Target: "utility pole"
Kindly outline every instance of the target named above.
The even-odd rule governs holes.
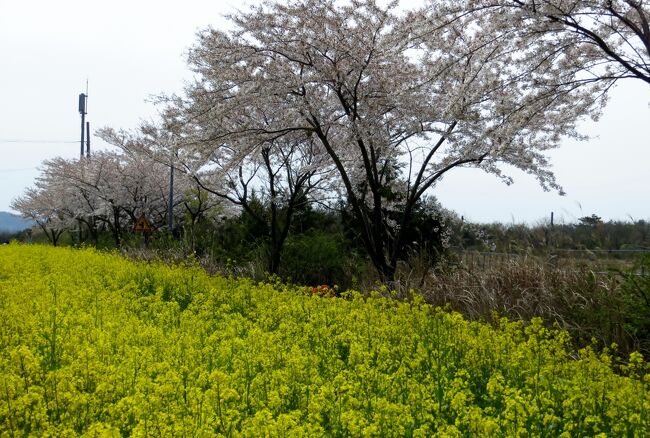
[[[554,229],[554,213],[552,210],[550,218],[550,236],[547,243],[547,246],[549,246],[549,244],[553,245]]]
[[[174,222],[173,214],[174,196],[174,176],[175,158],[177,158],[176,132],[175,125],[167,126],[167,128],[172,135],[168,144],[170,150],[169,151],[170,155],[169,159],[170,171],[169,182],[168,215],[168,229],[171,236],[173,236]]]
[[[90,123],[88,120],[86,123],[86,154],[87,158],[90,158]]]
[[[555,228],[554,227],[554,212],[551,212],[550,223],[551,229]]]
[[[87,113],[87,96],[84,92],[79,95],[79,112],[81,116],[81,138],[80,142],[81,146],[80,151],[80,158],[84,158],[84,141],[85,137],[84,132],[86,125],[85,120],[85,116]]]
[[[86,142],[86,155],[89,159],[90,155],[90,123],[85,121],[85,115],[87,114],[88,92],[88,79],[86,82],[86,92],[79,95],[79,105],[78,109],[81,116],[81,127],[80,150],[80,158],[84,158],[84,139]]]
[[[173,218],[173,203],[174,169],[174,165],[172,161],[170,164],[170,177],[169,194],[168,217],[168,228],[170,233],[173,233],[173,227],[174,223]]]

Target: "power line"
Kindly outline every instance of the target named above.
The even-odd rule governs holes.
[[[41,140],[19,139],[0,139],[0,143],[42,143],[57,144],[78,143],[78,141],[69,141],[47,140]]]
[[[20,172],[25,171],[34,170],[38,168],[36,167],[31,167],[27,168],[23,168],[5,169],[0,169],[0,173]]]

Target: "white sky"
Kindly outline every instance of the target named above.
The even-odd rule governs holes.
[[[127,1],[95,2],[74,0],[46,1],[20,1],[0,0],[0,210],[10,210],[9,203],[33,183],[42,160],[59,156],[74,158],[79,154],[80,119],[77,109],[78,94],[85,91],[86,77],[89,81],[88,119],[92,129],[108,126],[128,129],[136,127],[140,120],[155,117],[156,109],[145,101],[155,94],[178,92],[190,74],[185,64],[184,53],[194,42],[196,31],[211,25],[217,28],[225,25],[222,15],[253,1],[241,0]],[[494,177],[476,170],[459,169],[448,175],[434,191],[443,205],[474,221],[534,222],[548,217],[553,210],[558,221],[572,222],[579,217],[595,213],[606,219],[650,219],[650,86],[639,81],[627,81],[615,89],[600,121],[582,123],[583,131],[595,138],[586,142],[565,141],[562,147],[551,154],[557,178],[568,194],[563,197],[542,191],[533,177],[514,171],[515,183],[507,187]],[[91,149],[105,148],[97,138],[91,138]],[[418,0],[409,0],[402,4],[418,4]]]

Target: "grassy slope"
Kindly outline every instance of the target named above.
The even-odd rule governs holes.
[[[63,436],[146,436],[283,435],[298,436],[341,435],[395,436],[466,435],[594,435],[600,432],[634,436],[648,435],[649,379],[639,356],[633,356],[625,377],[612,372],[610,359],[584,349],[577,360],[568,356],[566,333],[546,331],[537,320],[527,326],[502,320],[498,327],[465,321],[461,316],[434,310],[420,303],[403,303],[381,298],[364,299],[353,292],[345,299],[318,298],[277,285],[256,285],[249,281],[208,277],[196,268],[134,263],[94,251],[12,245],[0,247],[0,436],[42,435]]]

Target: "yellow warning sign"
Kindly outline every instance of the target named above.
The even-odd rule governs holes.
[[[133,232],[151,233],[153,230],[151,225],[143,213],[140,216],[135,223],[133,227]]]

